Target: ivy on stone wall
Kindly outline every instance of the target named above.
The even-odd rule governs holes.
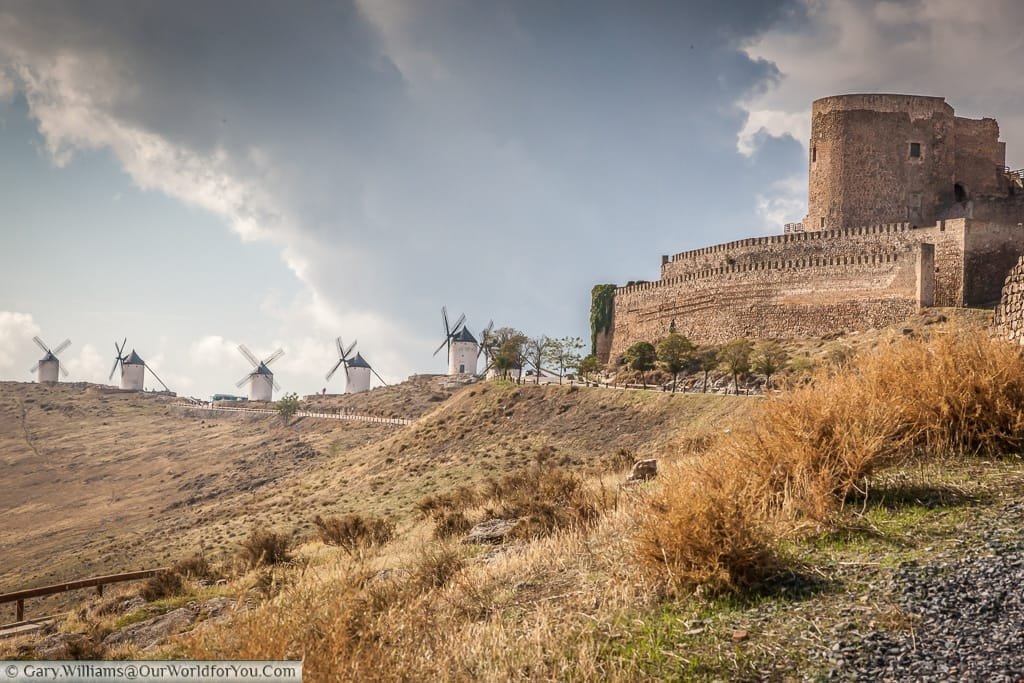
[[[616,284],[602,284],[592,287],[592,302],[590,316],[591,338],[591,354],[597,354],[597,336],[608,331],[611,325],[612,321]]]

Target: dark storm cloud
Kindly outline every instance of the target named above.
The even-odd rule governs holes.
[[[349,315],[372,313],[400,331],[431,325],[441,302],[559,334],[585,321],[586,292],[593,280],[650,274],[660,252],[682,249],[697,231],[714,241],[712,225],[737,227],[753,218],[751,203],[734,202],[735,187],[768,182],[763,169],[741,165],[732,149],[745,115],[734,103],[779,76],[772,64],[743,56],[738,46],[786,13],[783,3],[400,2],[378,0],[364,3],[193,2],[7,3],[0,6],[0,51],[15,74],[54,149],[110,146],[136,181],[220,213],[243,235],[272,238],[318,298],[317,310]]]

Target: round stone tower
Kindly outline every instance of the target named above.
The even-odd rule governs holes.
[[[933,224],[940,207],[953,201],[956,181],[955,118],[953,108],[940,97],[886,94],[853,94],[822,98],[813,102],[809,159],[808,213],[804,220],[804,229],[810,231],[887,223],[908,222],[915,225]]]

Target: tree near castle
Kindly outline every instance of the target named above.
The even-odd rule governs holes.
[[[696,366],[703,374],[703,384],[702,393],[706,393],[707,389],[709,373],[719,367],[718,348],[715,346],[703,346],[698,349],[695,355],[694,362]]]
[[[561,384],[566,369],[573,369],[578,367],[581,360],[580,350],[584,348],[584,341],[579,337],[567,337],[555,339],[549,339],[549,345],[545,352],[544,360],[551,368],[558,368],[559,382]]]
[[[646,389],[646,378],[645,373],[654,368],[657,361],[657,353],[655,347],[649,342],[641,341],[635,343],[626,350],[624,354],[624,359],[627,365],[632,369],[640,372],[643,385]]]
[[[539,384],[540,376],[544,370],[544,366],[554,340],[550,339],[544,334],[526,341],[526,362],[532,366],[535,372],[535,384]]]
[[[585,379],[585,380],[590,378],[590,376],[598,372],[602,369],[602,365],[595,355],[591,354],[583,358],[578,365],[578,371],[581,377]]]
[[[502,378],[508,378],[511,371],[521,369],[525,361],[525,350],[528,339],[525,334],[511,327],[502,327],[491,332],[486,339],[488,357],[492,366]]]
[[[749,372],[751,365],[751,356],[753,349],[751,342],[743,337],[729,342],[720,349],[718,356],[720,367],[730,373],[734,379],[735,392],[738,396],[738,377]]]
[[[767,341],[759,343],[754,349],[751,358],[751,365],[754,372],[765,376],[765,389],[770,388],[772,375],[782,371],[787,366],[789,359],[789,353],[776,341]]]
[[[672,386],[672,392],[675,394],[678,374],[688,368],[693,362],[696,351],[696,348],[688,338],[674,331],[675,325],[673,320],[669,335],[661,340],[656,347],[656,353],[658,361],[667,372],[671,373],[673,377]]]

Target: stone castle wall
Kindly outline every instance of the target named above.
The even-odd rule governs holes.
[[[1000,301],[995,310],[994,321],[996,333],[1009,339],[1019,344],[1024,344],[1024,257],[1021,257],[1010,271],[1004,281]]]
[[[797,338],[897,324],[924,306],[967,306],[990,305],[997,300],[1004,276],[1024,251],[1024,227],[957,218],[924,228],[914,228],[904,223],[746,239],[662,257],[661,280],[620,288],[616,292],[611,343],[598,356],[603,360],[614,359],[633,343],[641,340],[655,342],[664,336],[673,320],[678,330],[698,343],[720,343],[738,337],[763,338]]]
[[[931,245],[913,245],[869,252],[852,248],[846,256],[821,259],[785,258],[785,251],[759,262],[729,265],[622,288],[616,291],[613,336],[609,359],[614,359],[636,340],[655,341],[665,336],[674,321],[679,332],[700,344],[721,343],[738,337],[761,338],[794,338],[816,336],[834,331],[891,325],[934,301],[934,250]]]

